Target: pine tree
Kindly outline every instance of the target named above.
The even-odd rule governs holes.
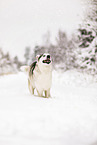
[[[78,67],[85,71],[92,73],[92,74],[97,73],[97,37],[93,38],[93,39],[91,43],[89,41],[89,46],[87,47],[83,47],[85,48],[78,47],[77,52],[77,64],[80,66]]]
[[[80,48],[84,48],[89,47],[89,46],[93,40],[96,36],[96,35],[95,31],[91,28],[91,25],[86,23],[87,24],[83,23],[85,24],[82,24],[78,30],[79,32],[78,39],[79,37],[79,46]]]
[[[92,73],[97,73],[97,1],[95,0],[91,0],[93,1],[88,1],[88,7],[87,11],[85,15],[84,23],[80,25],[78,38],[79,38],[78,42],[76,43],[78,43],[77,56],[76,54],[77,58],[77,62],[79,66],[79,68],[80,68],[85,71]]]

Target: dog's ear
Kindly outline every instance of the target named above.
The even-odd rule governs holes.
[[[44,55],[42,53],[41,55],[37,55],[36,57],[39,62],[40,58]]]
[[[40,56],[41,55],[37,55],[36,57],[37,61],[38,59]]]

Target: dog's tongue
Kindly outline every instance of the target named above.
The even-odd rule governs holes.
[[[43,62],[49,64],[50,63],[50,59],[48,57],[45,61],[44,59]]]
[[[50,61],[50,58],[47,58],[47,61]]]

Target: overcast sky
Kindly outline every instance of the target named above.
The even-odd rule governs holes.
[[[82,18],[82,15],[84,11],[82,0],[0,0],[0,47],[5,51],[9,51],[12,55],[16,55],[18,54],[21,60],[24,53],[24,50],[26,46],[30,46],[32,47],[36,45],[34,44],[42,43],[42,36],[48,31],[52,32],[51,33],[51,39],[53,40],[57,33],[59,29],[61,29],[65,31],[70,35],[71,32],[77,27],[80,22]]]

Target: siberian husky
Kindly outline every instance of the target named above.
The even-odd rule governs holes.
[[[24,66],[24,72],[25,70],[28,74],[28,87],[31,94],[34,94],[34,89],[36,89],[38,94],[38,96],[44,97],[43,96],[43,91],[45,96],[46,97],[50,97],[50,93],[52,78],[52,63],[50,54],[44,53],[45,54],[38,55],[36,56],[37,60],[38,61],[33,62],[30,66]]]

